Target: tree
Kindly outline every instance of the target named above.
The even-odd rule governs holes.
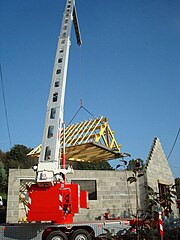
[[[138,158],[136,159],[134,159],[130,160],[127,166],[127,170],[129,170],[133,171],[136,167],[136,161],[138,160],[140,164],[141,167],[144,168],[144,163],[142,159]]]
[[[5,169],[20,168],[28,169],[29,168],[32,166],[37,164],[37,160],[31,158],[27,156],[27,152],[28,154],[32,149],[27,147],[23,145],[21,145],[17,144],[19,145],[14,145],[14,147],[9,150],[11,151],[6,152],[6,156],[4,160],[4,163]]]
[[[113,170],[113,169],[107,161],[93,162],[79,162],[73,161],[75,162],[69,161],[67,161],[67,164],[72,165],[73,168],[79,170]]]
[[[138,178],[142,177],[142,176],[145,174],[134,167],[133,173],[132,176],[131,176],[127,178],[127,182],[131,183],[130,184],[134,182],[135,182],[136,199],[136,212],[138,213],[139,208],[138,193],[138,189],[137,184]]]
[[[6,190],[7,184],[7,177],[6,170],[5,170],[3,162],[0,160],[0,192],[4,192]]]
[[[6,153],[4,153],[0,148],[0,161],[4,162],[4,160],[6,157]]]
[[[137,219],[135,223],[135,227],[137,232],[137,239],[139,240],[140,238],[141,230],[139,224],[139,210],[140,210],[139,206],[138,187],[137,185],[138,179],[144,175],[144,172],[140,170],[142,170],[142,165],[140,161],[141,160],[143,162],[141,159],[137,158],[135,161],[134,159],[130,161],[132,165],[129,164],[129,168],[131,166],[132,169],[131,169],[133,172],[132,176],[131,176],[127,178],[127,182],[131,183],[130,184],[134,182],[135,184],[136,201],[136,214],[132,216],[135,217]]]

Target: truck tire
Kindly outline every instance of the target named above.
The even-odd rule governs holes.
[[[60,231],[54,231],[52,232],[48,235],[47,240],[68,240],[68,238],[65,233],[64,233]]]
[[[74,232],[73,233],[70,237],[70,240],[92,240],[92,235],[87,231],[83,229],[79,229]]]

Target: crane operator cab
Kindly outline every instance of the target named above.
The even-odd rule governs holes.
[[[38,180],[37,182],[39,186],[40,187],[44,187],[53,186],[55,183],[60,182],[64,182],[66,174],[73,173],[74,171],[72,167],[73,166],[67,166],[67,168],[62,168],[58,169],[55,171],[54,169],[50,170],[51,169],[46,170],[45,168],[38,171],[37,172],[38,168],[37,166],[33,166],[33,170],[36,171],[36,179]]]

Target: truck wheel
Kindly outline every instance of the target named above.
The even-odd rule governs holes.
[[[65,233],[64,233],[60,231],[53,231],[52,234],[51,232],[47,238],[47,240],[68,240],[68,238]]]
[[[92,235],[87,231],[83,229],[79,229],[77,230],[70,236],[70,240],[92,240]]]

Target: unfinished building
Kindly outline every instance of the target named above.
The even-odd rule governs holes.
[[[83,190],[87,190],[89,194],[89,209],[81,209],[79,213],[75,217],[75,221],[102,219],[107,211],[110,217],[130,218],[137,210],[142,211],[144,210],[146,206],[145,201],[147,192],[145,186],[149,186],[157,192],[161,192],[165,186],[170,186],[174,184],[174,179],[170,168],[159,139],[155,138],[153,141],[150,151],[147,158],[146,166],[144,170],[144,175],[137,179],[137,189],[134,183],[130,184],[127,181],[128,177],[132,176],[133,172],[125,170],[111,170],[107,171],[101,170],[75,170],[73,174],[69,174],[67,181],[78,183]],[[65,129],[67,142],[66,140],[67,145],[66,149],[67,159],[79,161],[96,161],[113,159],[123,157],[123,155],[120,151],[120,145],[118,145],[114,137],[114,132],[110,129],[107,118],[100,117],[100,118],[83,122],[82,123],[69,126]],[[7,223],[22,221],[27,213],[28,200],[26,186],[32,184],[35,178],[35,172],[31,169],[10,169],[9,174],[8,205],[7,208]],[[42,146],[37,146],[30,154],[38,157]],[[176,218],[178,215],[176,204],[172,204],[173,213]]]

